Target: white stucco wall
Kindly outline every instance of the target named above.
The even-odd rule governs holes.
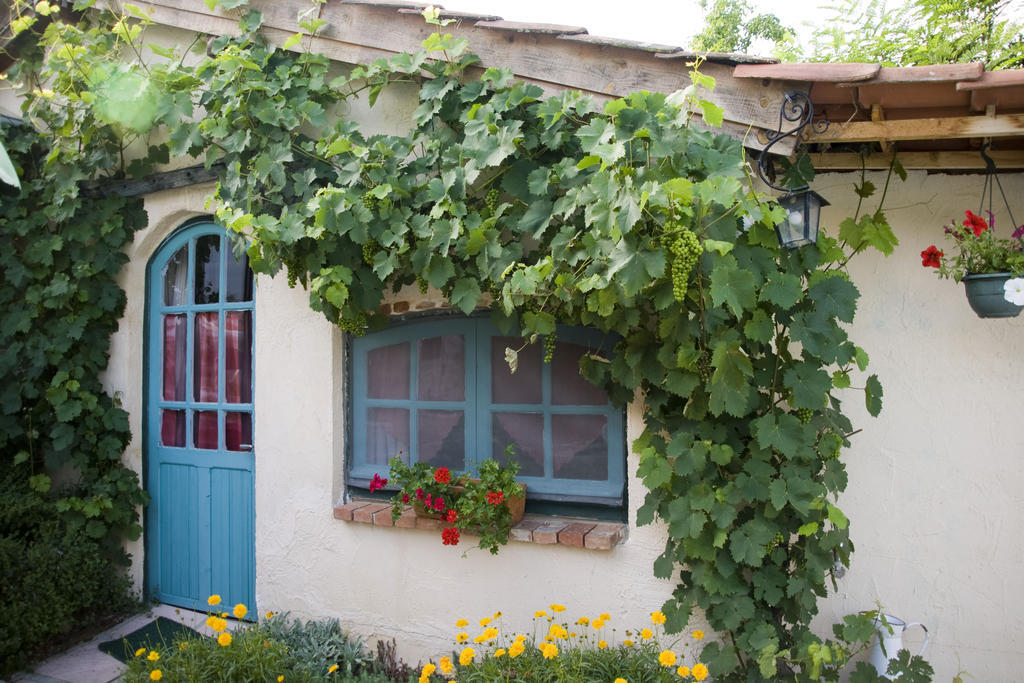
[[[942,225],[978,203],[981,177],[915,174],[891,189],[887,213],[902,243],[890,258],[869,252],[853,260],[850,271],[863,296],[850,338],[867,350],[885,388],[884,410],[877,420],[865,414],[861,393],[849,391],[845,405],[859,432],[846,456],[851,484],[839,503],[851,520],[856,553],[837,593],[824,601],[815,627],[824,634],[845,614],[882,605],[890,615],[925,623],[933,637],[927,653],[939,680],[949,680],[962,666],[978,680],[1014,680],[1024,664],[1021,615],[1024,611],[1024,544],[1019,533],[1024,499],[1024,431],[1020,430],[1019,387],[1024,385],[1024,319],[980,320],[969,310],[960,287],[921,267],[918,253],[932,242],[942,246]],[[673,583],[652,578],[651,565],[664,545],[660,527],[631,528],[627,541],[610,552],[513,543],[495,557],[476,549],[465,558],[427,531],[383,528],[334,520],[331,508],[343,495],[344,411],[342,335],[309,309],[306,291],[288,288],[283,278],[259,278],[256,289],[255,336],[257,609],[291,612],[304,617],[337,617],[354,632],[370,639],[396,637],[403,657],[414,660],[450,649],[456,618],[476,619],[501,609],[509,626],[526,629],[534,611],[556,601],[567,605],[572,615],[611,613],[620,628],[638,625],[669,596]],[[141,465],[143,318],[146,262],[164,237],[184,220],[203,211],[209,186],[154,194],[147,198],[150,227],[136,235],[121,281],[130,301],[113,343],[107,385],[118,392],[132,416],[133,441],[125,457],[136,469]],[[815,188],[832,202],[822,221],[832,227],[854,210],[853,174],[820,176]],[[1024,175],[1004,176],[1008,197],[1024,197]],[[630,521],[645,494],[641,483],[629,480]],[[641,431],[641,409],[635,404],[628,412],[629,442]],[[143,546],[132,543],[133,577],[141,587]],[[907,632],[907,644],[922,642],[916,632]]]

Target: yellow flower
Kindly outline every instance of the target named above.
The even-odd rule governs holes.
[[[515,642],[520,642],[525,641],[526,637],[525,634],[520,633],[515,636],[515,639],[514,637]]]
[[[182,651],[186,650],[188,646],[188,641],[180,641],[178,645],[179,650]]]
[[[490,627],[485,630],[483,634],[485,641],[494,640],[498,636],[499,632],[497,628]]]
[[[155,651],[156,650],[151,650],[146,658],[150,661],[156,661],[160,658],[159,652]]]
[[[607,641],[603,640],[599,640],[598,645],[599,649],[605,649],[609,646],[608,645]]]
[[[428,663],[424,665],[421,671],[420,678],[427,678],[436,671],[436,666],[433,664],[428,662]]]
[[[627,647],[631,647],[634,644],[632,640],[627,639],[623,641],[623,646]]]
[[[517,640],[509,647],[508,652],[509,656],[514,659],[523,653],[525,648],[522,640]]]
[[[477,644],[481,644],[481,643],[485,642],[486,638],[485,634],[480,634],[473,639],[473,642]]]
[[[660,625],[665,623],[666,619],[665,615],[660,611],[656,611],[651,613],[651,621],[656,625]]]
[[[474,661],[475,655],[475,650],[469,647],[465,647],[461,652],[459,658],[459,664],[463,666],[467,666]]]
[[[135,651],[134,657],[138,657],[142,655],[142,654],[146,652],[146,648],[142,647]]]
[[[673,666],[676,662],[676,657],[675,653],[670,650],[663,650],[659,655],[659,663],[663,666],[668,667]]]
[[[706,666],[701,663],[697,663],[692,669],[692,674],[695,680],[702,681],[707,678],[709,672]]]
[[[440,669],[443,674],[450,674],[453,668],[453,664],[451,658],[446,656],[442,656],[439,661],[439,665]]]
[[[552,611],[558,613],[562,612],[566,609],[565,606],[558,604],[552,604],[549,606]]]
[[[549,635],[557,639],[564,639],[568,636],[568,632],[563,627],[558,624],[551,624],[549,628]]]
[[[458,643],[463,643],[467,641],[469,637],[467,633],[463,632],[458,634],[457,633],[456,640]]]
[[[215,593],[208,598],[208,604],[212,606],[218,605],[221,601],[221,597]]]
[[[455,626],[458,628],[463,628],[468,625],[468,621],[465,619],[460,618],[459,620],[455,622]]]
[[[149,676],[151,680],[158,681],[162,679],[162,670],[156,669],[150,672]]]
[[[223,647],[229,646],[232,641],[232,637],[230,633],[224,632],[217,637],[217,642]]]
[[[535,612],[535,618],[540,618],[546,616],[546,612],[542,610],[539,610]]]
[[[545,659],[551,659],[557,656],[558,652],[557,646],[551,643],[543,643],[538,646],[542,654]]]
[[[485,618],[480,619],[479,624],[482,628],[487,626],[491,623],[492,619],[488,617],[483,617]]]
[[[336,671],[338,670],[339,666],[338,664],[333,664],[328,670],[328,674],[332,674]]]
[[[576,638],[578,634],[575,632],[570,632],[569,634],[569,638]]]
[[[626,679],[622,678],[618,678],[612,683],[627,683]]]
[[[606,621],[610,620],[610,615],[606,613],[602,613],[599,618],[603,621]]]
[[[649,629],[644,628],[640,633],[640,637],[644,640],[650,640],[653,636],[653,632]]]
[[[703,639],[705,635],[703,631],[701,630],[695,630],[692,634],[693,638],[697,640],[699,640]]]
[[[223,632],[226,628],[227,624],[226,620],[221,618],[216,617],[212,617],[206,621],[211,628],[211,629],[218,633]],[[210,619],[212,619],[212,624],[210,620]]]
[[[680,666],[676,671],[679,677],[685,678],[690,676],[690,671],[689,667],[685,666]]]
[[[265,619],[270,619],[274,617],[275,613],[271,611],[267,611],[265,615]]]
[[[502,616],[502,612],[500,610],[496,612],[495,612],[493,616],[493,619],[498,619]]]
[[[499,658],[505,655],[507,651],[503,648],[498,648],[494,653],[495,658]]]
[[[584,616],[578,619],[576,623],[579,625],[588,625],[589,623],[589,618]]]
[[[598,630],[603,627],[604,623],[603,619],[597,618],[599,619],[596,619],[591,622],[591,626],[596,630]]]
[[[284,681],[284,677],[283,675],[279,675],[277,678],[278,683],[280,683]]]
[[[247,612],[247,608],[244,604],[240,603],[235,605],[233,609],[233,615],[238,619],[242,619],[246,616]]]

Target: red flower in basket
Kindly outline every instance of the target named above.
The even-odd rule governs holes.
[[[939,268],[941,264],[941,259],[944,255],[943,251],[939,250],[936,246],[932,245],[921,252],[922,264],[925,267],[930,267]]]
[[[444,545],[457,545],[459,541],[460,533],[458,529],[454,528],[447,528],[442,531],[442,540]]]
[[[449,469],[443,466],[435,470],[434,475],[435,482],[439,484],[448,484],[451,480],[451,475]]]
[[[989,226],[987,222],[981,217],[975,214],[970,210],[966,210],[965,213],[966,218],[963,222],[963,225],[972,229],[975,237],[979,237]]]
[[[487,492],[486,497],[487,502],[491,504],[496,506],[501,504],[504,500],[504,493],[500,491],[496,492]]]

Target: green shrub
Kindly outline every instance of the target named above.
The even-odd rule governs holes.
[[[0,587],[0,671],[0,675],[12,672],[23,665],[53,639],[75,628],[83,628],[107,615],[131,609],[135,604],[130,596],[130,585],[123,572],[122,562],[115,562],[99,540],[91,539],[70,525],[47,498],[27,486],[28,477],[14,468],[0,469]]]

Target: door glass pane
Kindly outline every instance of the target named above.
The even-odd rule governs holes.
[[[465,401],[465,338],[461,335],[450,335],[420,340],[418,344],[418,399],[426,401]]]
[[[540,477],[544,476],[544,451],[543,438],[544,418],[543,414],[512,413],[493,413],[492,418],[492,458],[500,464],[506,464],[510,459],[506,453],[506,447],[511,444],[516,449],[511,459],[519,461],[520,466],[519,475]]]
[[[201,402],[216,402],[218,398],[218,312],[201,312],[195,314],[195,338],[193,363],[194,369],[194,400]]]
[[[216,235],[206,235],[196,239],[195,246],[195,304],[215,303],[219,302],[220,245],[221,237]]]
[[[251,403],[252,399],[252,311],[226,311],[225,316],[225,401],[229,403]]]
[[[604,390],[590,383],[579,372],[579,360],[589,349],[575,344],[559,342],[556,345],[551,364],[552,368],[552,403],[558,405],[606,405],[609,401],[607,394]]]
[[[230,248],[225,258],[226,278],[226,294],[225,298],[227,302],[240,302],[251,301],[253,297],[253,275],[248,266],[248,256],[243,254],[241,260],[236,260]]]
[[[541,344],[530,344],[518,352],[517,371],[512,374],[505,359],[505,348],[518,349],[523,343],[523,339],[516,337],[496,337],[491,337],[490,360],[491,370],[492,402],[503,404],[540,404],[542,400],[541,370],[542,366]]]
[[[405,342],[369,350],[367,354],[367,397],[385,399],[410,399],[410,342]]]
[[[602,415],[552,415],[552,442],[554,477],[568,479],[607,480],[608,475],[607,462],[608,452],[607,419]]]
[[[161,442],[163,446],[178,447],[185,447],[186,423],[186,416],[184,410],[161,410]]]
[[[173,255],[164,268],[163,274],[164,300],[164,305],[184,305],[186,301],[187,273],[187,246],[184,246]]]
[[[252,415],[247,412],[226,412],[225,417],[225,446],[228,451],[252,451]]]
[[[163,365],[162,371],[163,387],[162,396],[164,400],[175,401],[186,401],[186,358],[187,336],[187,319],[185,314],[163,315],[164,328]]]
[[[418,415],[418,461],[426,462],[435,467],[444,466],[460,470],[465,468],[465,419],[463,411],[419,410]]]
[[[409,461],[410,424],[408,408],[367,408],[366,444],[365,463],[376,465],[386,465],[391,457],[398,456],[405,462]]]
[[[218,449],[218,432],[217,411],[196,411],[193,415],[193,431],[194,447],[201,449]]]

